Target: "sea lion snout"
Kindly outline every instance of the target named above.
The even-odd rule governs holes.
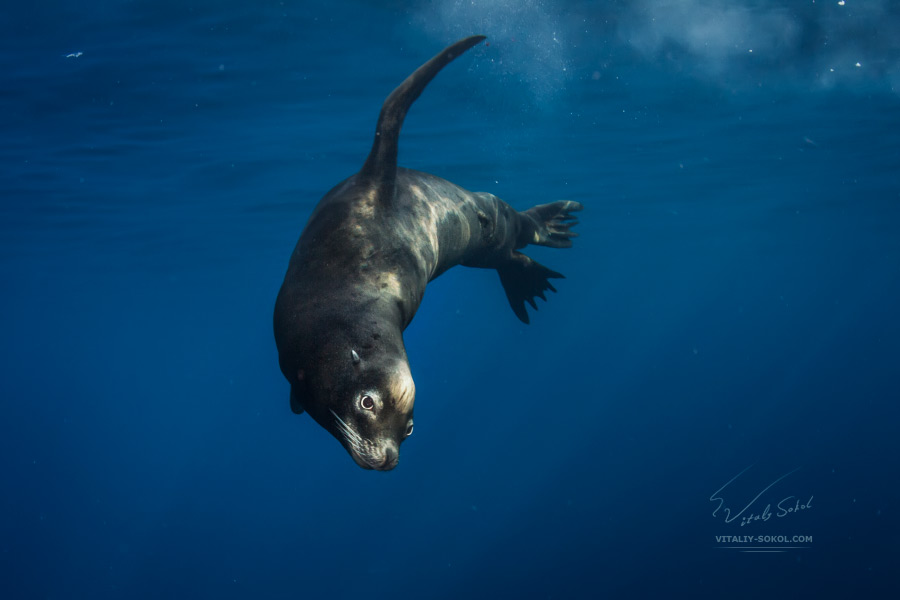
[[[371,470],[387,471],[391,470],[397,466],[399,462],[399,447],[392,441],[385,441],[378,450],[367,454],[360,452],[354,447],[347,447],[348,451],[353,459],[360,467]]]
[[[388,444],[384,450],[384,459],[380,466],[375,466],[376,470],[388,471],[396,467],[399,462],[399,450],[394,444]]]

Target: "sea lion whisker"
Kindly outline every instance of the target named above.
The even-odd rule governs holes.
[[[335,419],[336,428],[347,443],[355,452],[359,459],[370,467],[375,468],[381,464],[380,453],[377,448],[373,448],[371,443],[363,438],[356,432],[331,409],[329,409]]]
[[[361,440],[357,437],[353,435],[353,432],[349,431],[342,426],[338,424],[338,429],[341,433],[344,438],[347,442],[351,444],[355,447],[359,448],[361,444]]]
[[[357,446],[361,446],[364,440],[357,434],[351,430],[344,430],[345,435],[353,444]]]
[[[349,436],[347,432],[343,429],[339,429],[341,436],[345,442],[359,454],[363,454],[363,449],[359,441]]]
[[[359,443],[351,439],[345,437],[345,438],[350,446],[357,451],[358,454],[362,454],[363,451]]]
[[[335,418],[336,427],[346,442],[350,446],[356,451],[358,455],[368,457],[371,453],[366,449],[367,442],[334,412],[331,408],[330,411]],[[367,460],[366,462],[371,462]]]
[[[340,428],[348,434],[361,441],[361,436],[357,433],[346,423],[331,409],[328,409],[335,418]]]

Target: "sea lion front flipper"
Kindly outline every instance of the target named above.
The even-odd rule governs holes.
[[[557,291],[547,279],[565,277],[561,274],[545,267],[525,255],[518,252],[512,252],[510,258],[497,269],[502,284],[511,307],[518,318],[524,323],[529,324],[529,318],[524,302],[528,302],[536,311],[537,307],[534,298],[539,297],[546,301],[544,290]]]
[[[396,176],[399,134],[408,109],[438,72],[461,54],[485,39],[484,35],[475,35],[460,40],[446,48],[421,66],[404,80],[387,98],[383,104],[377,123],[375,138],[370,153],[358,174],[359,181],[370,185],[377,190],[379,201],[389,204],[393,201]]]
[[[294,414],[301,414],[305,411],[297,396],[295,390],[294,386],[291,386],[290,397],[290,405],[291,409]]]

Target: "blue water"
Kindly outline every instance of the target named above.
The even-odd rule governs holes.
[[[900,11],[889,2],[800,2],[697,0],[678,2],[276,2],[6,2],[0,10],[0,366],[0,593],[5,598],[589,598],[598,597],[885,598],[897,593],[900,282]],[[401,140],[401,164],[440,175],[470,189],[493,192],[519,209],[561,198],[585,204],[575,249],[529,249],[534,258],[568,276],[526,327],[512,315],[495,273],[458,268],[435,280],[405,338],[417,387],[416,428],[391,473],[363,471],[311,418],[291,414],[271,330],[272,308],[291,250],[314,204],[333,184],[357,170],[367,154],[381,101],[409,72],[453,40],[477,32],[490,37],[441,73],[411,110]],[[723,542],[725,535],[790,535],[788,542]]]

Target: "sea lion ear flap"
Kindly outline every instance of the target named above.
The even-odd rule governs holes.
[[[303,407],[298,396],[298,391],[295,386],[291,386],[290,397],[290,406],[293,413],[297,414],[301,414],[305,411]]]

